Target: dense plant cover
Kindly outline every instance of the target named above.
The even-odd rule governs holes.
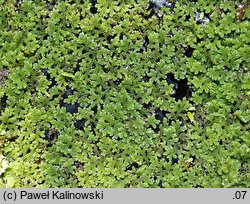
[[[250,11],[246,1],[228,1],[195,0],[161,1],[127,0],[120,1],[104,0],[85,1],[81,0],[21,0],[0,0],[0,148],[0,187],[205,187],[249,187],[249,144],[250,96],[249,57],[250,53],[249,38],[249,25]]]

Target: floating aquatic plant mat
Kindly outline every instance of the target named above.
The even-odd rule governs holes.
[[[249,65],[250,48],[249,43],[249,23],[250,13],[247,1],[232,1],[188,0],[164,1],[126,0],[122,1],[104,0],[83,1],[79,0],[21,0],[0,0],[0,172],[0,187],[191,187],[249,187],[249,153],[250,88]]]

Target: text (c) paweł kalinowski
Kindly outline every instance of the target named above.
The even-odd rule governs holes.
[[[29,199],[33,200],[51,199],[89,199],[103,199],[103,191],[100,192],[96,191],[87,193],[85,192],[77,192],[63,191],[65,192],[59,191],[55,191],[39,192],[33,193],[35,192],[20,191],[20,199]]]

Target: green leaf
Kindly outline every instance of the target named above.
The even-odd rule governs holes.
[[[187,112],[187,115],[190,121],[193,122],[194,121],[194,117],[192,113],[191,112]]]
[[[62,76],[73,78],[76,76],[71,73],[65,72],[60,73],[62,74]]]

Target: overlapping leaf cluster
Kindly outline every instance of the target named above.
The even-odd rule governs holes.
[[[150,7],[147,1],[139,0],[112,1],[106,0],[91,1],[71,0],[59,1],[22,0],[0,0],[0,6],[0,123],[0,186],[5,187],[249,187],[249,122],[250,118],[249,103],[250,88],[249,69],[249,25],[250,11],[246,8],[239,19],[239,2],[231,1],[183,1],[169,1],[159,8],[155,5]]]

